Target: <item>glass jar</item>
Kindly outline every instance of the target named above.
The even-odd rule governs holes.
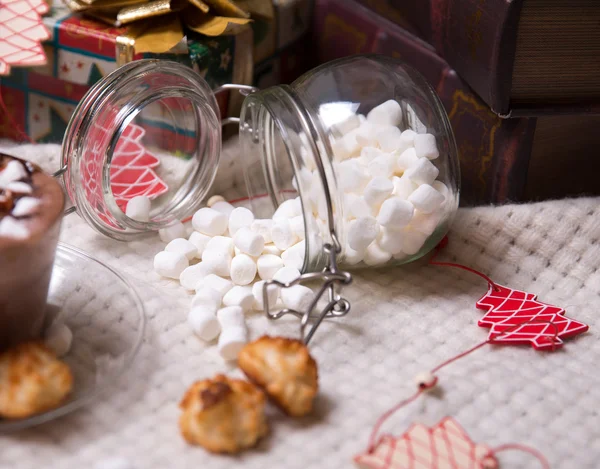
[[[94,86],[79,105],[68,128],[63,145],[63,167],[66,188],[77,210],[97,231],[123,241],[148,231],[154,231],[192,215],[210,194],[233,193],[260,218],[269,218],[285,200],[299,196],[304,220],[305,241],[304,272],[318,271],[326,265],[325,242],[336,246],[341,267],[375,266],[410,262],[430,251],[445,235],[458,206],[459,174],[456,146],[447,116],[434,90],[417,71],[392,58],[370,55],[341,59],[311,70],[293,83],[252,92],[244,100],[239,121],[241,150],[237,159],[224,162],[221,157],[221,116],[212,91],[199,74],[177,63],[149,60],[137,61],[119,69]],[[150,188],[154,188],[151,218],[147,221],[134,220],[125,214],[125,199]]]

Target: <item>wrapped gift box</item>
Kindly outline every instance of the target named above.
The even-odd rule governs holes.
[[[61,142],[67,123],[78,102],[92,85],[117,68],[117,38],[125,32],[125,28],[116,28],[71,12],[64,6],[54,7],[44,21],[52,36],[43,46],[48,60],[46,65],[32,68],[13,68],[10,76],[0,78],[0,90],[7,112],[0,114],[0,138],[23,140],[23,132],[32,140],[40,142]],[[272,63],[278,61],[282,53],[301,37],[306,37],[313,0],[274,0],[274,21],[258,20],[236,36],[207,37],[192,32],[167,54],[135,54],[132,59],[155,58],[177,61],[193,67],[214,88],[226,83],[250,84],[254,77],[254,63]],[[241,96],[223,94],[218,99],[223,115],[237,113],[241,101]],[[168,118],[158,112],[147,125],[156,129],[147,129],[155,134],[162,133],[168,138],[169,129],[160,123]]]

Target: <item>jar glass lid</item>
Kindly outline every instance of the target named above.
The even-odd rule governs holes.
[[[92,87],[77,107],[67,129],[63,143],[63,168],[65,187],[77,211],[97,231],[117,239],[126,240],[140,233],[159,229],[192,213],[201,204],[213,181],[218,167],[221,148],[221,124],[219,108],[213,93],[206,81],[194,71],[178,63],[152,60],[140,60],[120,68]],[[143,195],[151,200],[150,217],[140,216],[126,209],[130,199]]]

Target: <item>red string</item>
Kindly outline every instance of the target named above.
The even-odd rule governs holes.
[[[433,368],[430,372],[433,374],[454,362],[474,352],[488,344],[492,344],[498,339],[529,323],[544,323],[554,326],[554,331],[553,344],[555,343],[559,332],[556,325],[550,321],[545,321],[533,319],[510,327],[499,333],[496,337],[490,338],[450,358]],[[375,448],[377,436],[381,427],[389,417],[402,408],[413,402],[425,391],[433,387],[437,384],[437,376],[430,386],[418,389],[413,395],[395,405],[379,417],[374,426],[370,436],[367,452],[371,453]],[[506,444],[499,447],[491,453],[512,449],[520,449],[531,454],[539,459],[543,464],[545,469],[549,469],[548,463],[542,455],[536,450],[523,445],[515,444]]]
[[[500,452],[510,450],[515,450],[524,452],[529,454],[538,459],[544,469],[551,469],[548,461],[542,453],[535,449],[531,447],[524,445],[516,443],[507,443],[499,446],[491,450],[486,457],[493,456]]]
[[[443,362],[431,370],[431,373],[434,373],[438,371],[448,365],[470,354],[491,342],[492,341],[488,339],[465,351]]]
[[[375,425],[371,433],[369,441],[368,452],[372,452],[374,449],[376,443],[375,438],[376,438],[380,428],[387,419],[397,411],[403,407],[411,403],[416,400],[418,396],[424,392],[424,389],[419,388],[415,394],[397,404],[393,407],[380,416]]]
[[[10,124],[22,138],[30,143],[34,143],[36,142],[20,128],[17,124],[13,118],[11,113],[8,109],[3,99],[2,93],[0,90],[0,110],[6,115],[8,120]]]
[[[429,262],[430,265],[444,266],[449,267],[453,267],[461,269],[472,273],[479,276],[488,282],[489,286],[494,288],[494,290],[499,291],[498,285],[490,278],[484,274],[476,270],[466,266],[457,263],[441,262],[435,260],[439,253],[447,246],[448,242],[448,237],[446,236],[438,245],[435,249],[434,253]]]

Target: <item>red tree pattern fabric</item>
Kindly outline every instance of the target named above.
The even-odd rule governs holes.
[[[46,63],[46,58],[40,42],[50,38],[48,30],[42,23],[41,15],[48,13],[48,4],[43,0],[0,0],[0,75],[7,75],[10,71],[11,66],[31,66],[42,65]]]

